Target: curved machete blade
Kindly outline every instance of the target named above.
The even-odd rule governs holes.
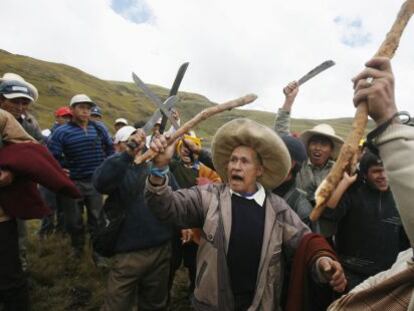
[[[329,68],[335,65],[335,62],[331,60],[328,60],[319,65],[313,69],[297,81],[299,86],[306,82],[320,73]]]
[[[180,67],[177,73],[176,77],[170,90],[169,95],[170,96],[176,95],[178,92],[178,90],[184,76],[189,64],[189,62],[184,62]],[[161,135],[164,131],[166,126],[167,121],[167,117],[164,115],[163,115],[159,131],[160,131]]]

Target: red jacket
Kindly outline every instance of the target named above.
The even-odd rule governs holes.
[[[52,191],[74,198],[80,198],[81,194],[72,181],[65,174],[59,164],[50,153],[47,148],[39,144],[30,143],[9,144],[0,149],[0,168],[9,170],[13,172],[14,176],[12,184],[0,188],[0,206],[8,216],[24,219],[42,218],[51,213],[50,208],[46,206],[37,189],[37,183],[42,185]]]
[[[307,304],[312,303],[311,299],[323,299],[332,301],[332,297],[326,297],[325,293],[317,294],[318,297],[306,297],[308,292],[307,289],[308,283],[307,276],[309,272],[318,258],[324,256],[329,257],[335,260],[338,260],[336,254],[323,236],[314,233],[310,233],[303,236],[303,237],[297,250],[296,250],[291,271],[291,275],[289,284],[288,297],[286,307],[286,311],[300,311],[307,310]]]

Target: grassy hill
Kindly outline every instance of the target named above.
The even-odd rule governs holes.
[[[154,112],[154,106],[133,83],[103,80],[68,65],[43,61],[25,56],[12,54],[0,49],[0,74],[7,72],[18,73],[38,88],[40,96],[38,101],[32,107],[32,112],[38,119],[42,128],[50,127],[53,121],[53,113],[56,108],[67,104],[73,95],[79,93],[87,93],[103,109],[105,122],[111,128],[113,120],[119,117],[125,117],[131,121],[145,120]],[[273,126],[275,114],[261,111],[235,109],[235,110],[223,113],[210,119],[195,129],[199,135],[205,138],[207,144],[217,128],[225,122],[238,117],[248,117],[269,126]],[[184,122],[203,109],[213,104],[207,97],[197,94],[180,91],[178,108]],[[322,120],[292,119],[292,130],[298,132],[311,127],[318,123],[324,122],[332,125],[341,137],[348,133],[351,123],[351,118]],[[154,92],[164,99],[168,96],[168,89],[159,86],[148,85]]]

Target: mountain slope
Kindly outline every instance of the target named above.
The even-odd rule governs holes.
[[[37,117],[42,128],[50,127],[53,122],[53,113],[56,108],[67,104],[72,96],[79,93],[88,94],[102,108],[104,115],[104,120],[111,130],[113,120],[119,117],[125,117],[132,122],[147,119],[156,108],[133,83],[103,80],[68,65],[43,61],[25,56],[12,54],[0,49],[0,74],[2,75],[6,72],[18,73],[38,88],[40,96],[38,101],[31,107],[33,114]],[[271,127],[273,126],[275,116],[273,113],[251,110],[241,110],[237,109],[216,116],[201,124],[196,130],[198,134],[206,139],[206,143],[209,144],[211,137],[219,126],[233,118],[242,117],[248,117]],[[203,109],[213,104],[205,96],[186,92],[179,92],[180,101],[177,106],[184,122]],[[298,132],[323,122],[333,125],[338,134],[344,137],[349,132],[351,125],[351,118],[342,118],[340,119],[319,120],[297,119],[292,119],[292,130]],[[168,89],[159,86],[149,85],[151,89],[164,100],[168,94]]]

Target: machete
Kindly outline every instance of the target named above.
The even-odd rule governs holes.
[[[175,129],[179,129],[179,126],[175,119],[171,116],[171,112],[167,109],[164,108],[166,108],[159,97],[153,93],[139,77],[134,73],[132,73],[132,76],[135,83],[144,93],[147,97],[151,99],[151,101],[155,103],[162,115],[162,116],[167,118],[172,124]],[[151,122],[147,122],[144,128],[150,127],[152,123],[152,127],[155,123],[158,119],[155,119],[153,114],[153,117],[151,117],[150,121],[154,118],[155,122]],[[171,97],[171,95],[166,101],[165,103],[167,103]],[[174,98],[174,103],[176,100],[175,95]],[[171,104],[170,104],[168,108],[169,108],[173,105]],[[146,132],[146,134],[148,130],[147,128]],[[150,130],[153,127],[148,129]]]
[[[176,75],[176,77],[170,90],[169,95],[170,96],[177,95],[179,87],[181,83],[189,64],[189,62],[184,62],[180,67]],[[164,132],[166,125],[167,121],[167,117],[163,116],[160,127],[159,132],[162,134]]]
[[[178,99],[177,96],[171,96],[167,98],[163,105],[162,103],[160,104],[164,107],[157,109],[150,119],[144,126],[142,129],[145,133],[147,135],[149,135],[152,129],[156,123],[163,113],[161,109],[172,107]],[[132,149],[134,149],[138,147],[138,145],[135,141],[131,140],[127,142],[127,146]]]
[[[335,62],[331,60],[328,60],[319,65],[310,71],[308,73],[298,80],[298,84],[299,86],[306,82],[320,73],[333,66],[334,64],[335,66]]]
[[[149,135],[154,126],[159,119],[160,118],[164,116],[164,110],[168,111],[168,109],[172,108],[176,102],[177,102],[178,98],[177,96],[170,96],[165,102],[166,103],[162,104],[162,109],[157,109],[156,111],[147,122],[142,129],[143,129],[146,134]],[[175,127],[173,128],[178,129],[178,124],[176,124],[177,128],[173,125]],[[167,114],[167,118],[169,118],[168,116]],[[175,119],[174,122],[176,123]],[[171,113],[170,116],[171,118]]]

